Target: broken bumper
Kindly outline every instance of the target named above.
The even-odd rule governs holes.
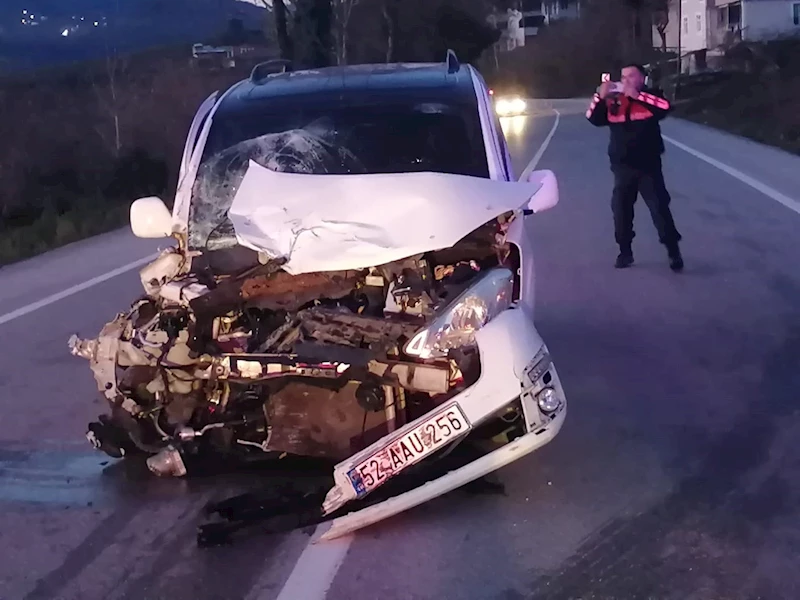
[[[530,432],[510,443],[466,465],[424,485],[378,504],[343,516],[332,520],[327,530],[320,536],[318,540],[331,540],[353,532],[410,509],[447,493],[503,467],[538,449],[551,441],[559,432],[566,416],[566,405],[547,427],[537,432]]]
[[[419,488],[358,512],[335,520],[327,538],[360,528],[405,510],[482,476],[548,443],[560,430],[566,415],[566,399],[558,376],[547,349],[527,313],[521,309],[511,309],[503,312],[475,334],[481,362],[481,375],[477,382],[461,393],[455,396],[433,415],[426,415],[408,424],[336,466],[334,472],[335,485],[328,493],[323,506],[323,514],[331,514],[349,502],[362,497],[368,492],[358,476],[358,468],[376,457],[386,460],[390,453],[428,422],[451,411],[464,416],[468,424],[464,431],[451,437],[448,442],[462,439],[475,427],[485,422],[511,403],[520,400],[527,433],[513,442],[465,466]],[[547,402],[540,402],[543,393],[547,394]],[[542,403],[551,411],[542,410]]]

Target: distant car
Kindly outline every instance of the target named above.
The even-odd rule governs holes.
[[[287,454],[333,459],[330,488],[319,501],[320,513],[335,520],[326,537],[335,537],[411,508],[493,471],[545,445],[557,435],[566,417],[566,397],[551,357],[534,324],[534,273],[530,232],[532,216],[558,203],[558,182],[551,171],[535,171],[524,181],[514,181],[508,150],[483,78],[449,52],[445,63],[362,65],[285,73],[288,63],[275,60],[255,68],[250,78],[203,102],[188,132],[172,213],[159,198],[141,198],[130,206],[132,232],[143,238],[175,237],[179,243],[140,271],[145,295],[103,328],[97,340],[70,339],[73,354],[86,358],[111,412],[90,425],[87,436],[94,446],[115,457],[146,453],[149,469],[160,476],[184,476],[205,455],[276,459]],[[482,450],[465,464],[387,498],[387,481],[413,481],[466,441]]]
[[[498,116],[505,117],[518,116],[527,114],[527,110],[528,106],[526,101],[521,93],[507,90],[503,91],[499,91],[492,89],[490,93],[494,103],[495,112]]]

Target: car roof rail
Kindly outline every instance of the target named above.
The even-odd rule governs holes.
[[[448,49],[446,58],[447,72],[450,74],[458,72],[460,69],[460,63],[455,53],[452,49]]]
[[[255,83],[259,83],[268,77],[269,75],[277,73],[284,73],[293,71],[293,62],[288,59],[272,59],[255,65],[251,72],[250,77],[251,82]]]

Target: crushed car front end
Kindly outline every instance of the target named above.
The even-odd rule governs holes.
[[[329,538],[365,526],[484,475],[554,439],[566,416],[566,398],[547,348],[534,326],[532,249],[524,231],[526,215],[557,203],[558,191],[553,173],[542,172],[523,183],[489,178],[483,132],[474,106],[445,101],[426,89],[426,99],[401,100],[394,88],[385,97],[357,106],[364,94],[321,102],[307,109],[290,97],[292,112],[243,110],[209,116],[172,216],[185,225],[172,230],[179,243],[140,271],[144,294],[103,328],[96,339],[70,339],[72,353],[87,359],[111,412],[89,426],[88,439],[114,458],[142,452],[155,475],[181,477],[208,460],[279,460],[287,455],[320,458],[332,465],[332,486],[320,503],[321,515],[334,520]],[[427,483],[372,505],[365,501],[386,484],[438,462],[467,440],[482,447],[481,455]],[[160,201],[143,198],[131,207],[132,228],[142,236],[169,217]],[[300,126],[287,127],[286,114],[298,115]],[[388,134],[398,141],[392,148],[385,144]]]

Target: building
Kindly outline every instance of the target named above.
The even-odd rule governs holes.
[[[704,50],[712,51],[739,41],[758,41],[786,35],[800,35],[800,0],[681,0],[680,24],[678,14],[678,0],[670,0],[667,26],[665,32],[667,48],[674,49],[678,47],[678,30],[680,25],[680,47],[682,54]],[[654,46],[662,47],[662,38],[654,25],[653,38]]]
[[[579,18],[581,13],[581,5],[580,0],[545,0],[541,2],[541,11],[545,18],[545,23],[550,23],[562,19],[570,19]]]
[[[576,18],[580,16],[581,0],[517,0],[515,8],[510,8],[504,13],[492,14],[488,19],[492,25],[503,30],[503,35],[500,41],[500,47],[504,50],[511,50],[524,44],[524,39],[538,34],[541,29],[559,20]]]

